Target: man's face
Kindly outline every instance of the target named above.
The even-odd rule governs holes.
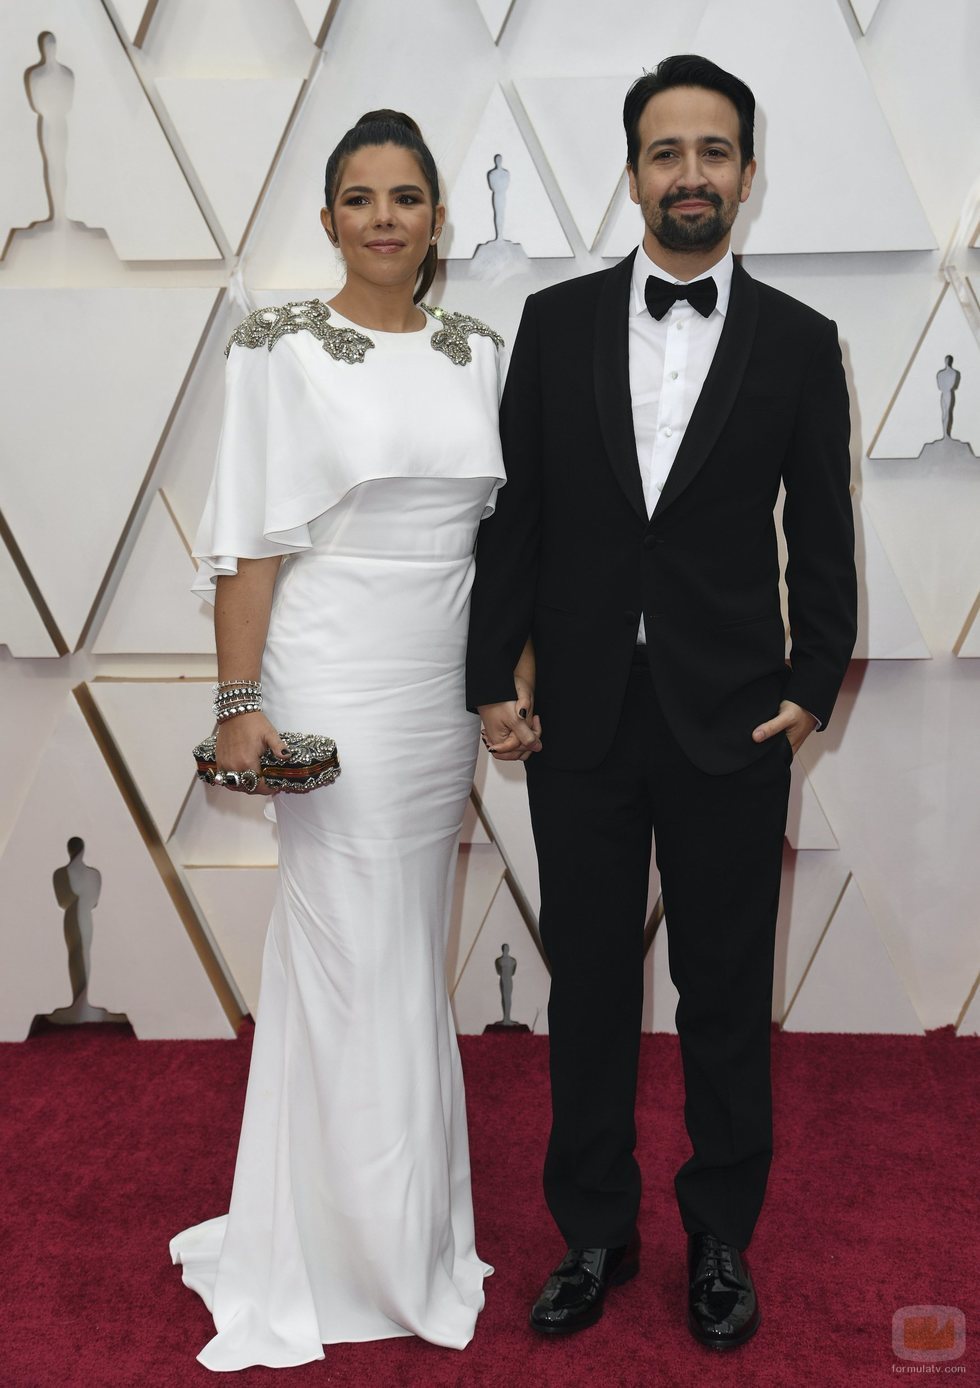
[[[722,94],[700,87],[676,87],[651,97],[640,117],[636,167],[629,170],[630,196],[640,207],[649,233],[666,251],[708,252],[727,238],[740,204],[748,198],[756,165],[754,160],[743,169],[740,156],[738,115],[735,106]]]

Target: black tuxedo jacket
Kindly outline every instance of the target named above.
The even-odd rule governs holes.
[[[527,299],[500,409],[507,482],[479,533],[467,665],[467,701],[470,707],[514,698],[513,669],[530,632],[537,657],[536,709],[543,721],[543,757],[556,767],[594,766],[604,757],[614,733],[632,661],[640,612],[644,617],[651,676],[668,724],[688,757],[704,771],[720,775],[745,766],[766,749],[751,741],[752,728],[776,714],[781,697],[796,701],[827,725],[857,631],[849,472],[849,406],[835,323],[751,276],[736,263],[722,335],[697,405],[652,518],[646,512],[633,432],[628,355],[628,316],[633,255],[613,268],[545,289]],[[786,664],[774,511],[781,480],[787,489],[782,521],[787,543],[792,665]]]

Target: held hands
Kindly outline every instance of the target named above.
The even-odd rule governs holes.
[[[495,759],[501,761],[526,761],[532,753],[542,750],[540,718],[533,712],[533,688],[528,680],[519,674],[515,674],[516,700],[480,706],[478,711],[482,719],[484,744]]]
[[[215,757],[218,770],[239,772],[250,770],[258,775],[261,769],[259,760],[261,752],[268,748],[281,757],[288,753],[288,748],[270,721],[260,712],[248,712],[229,719],[218,726]],[[267,788],[264,781],[260,779],[253,794],[276,795],[277,791]]]
[[[526,761],[533,753],[541,750],[541,720],[533,711],[533,690],[529,682],[519,675],[515,675],[516,699],[512,701],[480,706],[478,710],[483,723],[483,742],[495,759],[503,761]],[[782,700],[776,717],[754,728],[752,738],[758,744],[780,734],[787,735],[794,757],[818,723],[816,717],[792,701]]]
[[[799,705],[791,701],[783,700],[780,704],[777,716],[755,728],[751,736],[756,743],[761,743],[781,733],[785,733],[791,745],[794,757],[802,744],[817,725],[818,720]]]

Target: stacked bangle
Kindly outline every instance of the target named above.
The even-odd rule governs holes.
[[[244,713],[262,710],[263,701],[261,681],[241,679],[243,680],[220,681],[213,686],[214,699],[212,705],[212,711],[217,721],[222,722]]]

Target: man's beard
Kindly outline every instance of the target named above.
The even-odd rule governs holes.
[[[651,209],[644,209],[647,225],[652,235],[665,249],[677,252],[710,250],[720,243],[731,229],[738,209],[737,200],[727,204],[717,193],[705,191],[694,193],[683,190],[663,199]],[[712,204],[713,211],[694,218],[682,218],[672,215],[671,209],[676,203],[695,199]]]

